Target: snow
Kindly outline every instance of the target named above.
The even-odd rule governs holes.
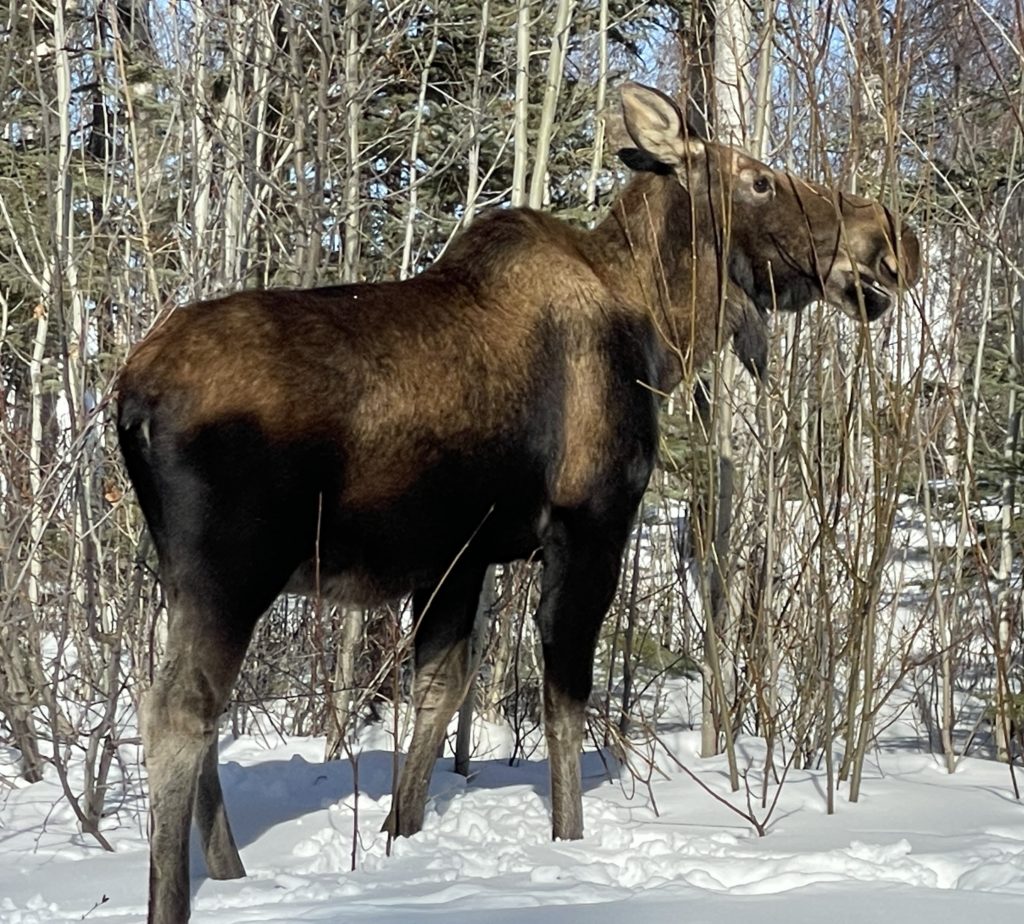
[[[512,766],[499,757],[475,761],[469,781],[452,773],[449,758],[437,763],[423,832],[389,846],[379,828],[389,808],[393,763],[377,732],[367,736],[356,761],[322,762],[323,740],[250,738],[222,741],[221,770],[228,807],[249,877],[240,881],[208,881],[197,843],[192,845],[193,920],[203,922],[475,922],[646,922],[793,922],[896,921],[961,922],[970,914],[990,924],[1019,919],[1024,903],[1024,806],[1014,800],[1008,767],[991,761],[965,758],[950,776],[937,756],[916,751],[914,729],[894,720],[866,766],[860,802],[851,804],[840,786],[834,816],[826,814],[825,770],[790,770],[772,813],[777,783],[767,786],[767,808],[760,807],[764,742],[742,738],[737,753],[749,792],[729,793],[725,757],[700,760],[697,731],[664,732],[659,739],[712,792],[768,824],[766,837],[686,775],[664,752],[656,755],[648,786],[638,783],[605,752],[583,756],[585,837],[580,843],[549,840],[547,763],[531,759]],[[103,829],[116,851],[109,854],[79,832],[55,777],[0,793],[0,921],[10,924],[81,920],[137,921],[145,914],[147,867],[145,803],[131,784]],[[16,753],[0,751],[0,779],[13,780]],[[138,775],[138,754],[127,748],[127,765]]]
[[[550,841],[548,774],[538,729],[523,735],[528,758],[508,765],[515,739],[509,727],[476,721],[472,773],[468,781],[452,772],[450,757],[436,763],[423,832],[390,845],[379,829],[389,809],[394,772],[390,718],[361,732],[355,758],[324,763],[322,738],[282,738],[266,727],[238,740],[221,738],[221,774],[230,816],[249,876],[230,882],[209,881],[196,839],[191,847],[194,922],[406,922],[587,924],[784,921],[790,924],[891,921],[961,924],[969,914],[988,924],[1019,920],[1024,904],[1024,805],[1015,800],[1009,768],[993,761],[964,757],[950,776],[941,757],[924,751],[928,728],[916,724],[912,677],[896,689],[876,723],[881,737],[866,763],[859,801],[851,804],[845,784],[837,787],[834,815],[827,814],[825,769],[789,770],[780,788],[774,775],[764,787],[765,742],[745,736],[736,743],[742,788],[730,793],[725,757],[699,758],[699,731],[690,730],[700,711],[700,681],[676,677],[657,690],[647,716],[658,731],[657,743],[638,735],[629,759],[641,782],[607,751],[583,755],[585,839],[574,843]],[[147,893],[147,810],[140,750],[131,737],[132,722],[118,722],[127,729],[107,797],[103,834],[115,849],[110,854],[81,832],[52,767],[42,782],[30,786],[18,778],[19,754],[0,746],[0,924],[87,921],[127,922],[144,919]],[[879,635],[903,632],[918,646],[927,642],[927,615],[914,590],[934,568],[919,550],[949,538],[935,533],[910,509],[901,528],[906,542],[894,563],[902,591]],[[978,710],[984,703],[975,693],[957,692],[957,708]],[[70,763],[70,786],[81,792],[82,766]],[[410,725],[398,722],[403,747]],[[765,836],[742,813],[755,816]]]

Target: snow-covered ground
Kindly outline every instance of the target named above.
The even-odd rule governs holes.
[[[939,759],[916,750],[919,731],[895,722],[868,763],[860,803],[851,805],[840,788],[834,816],[826,815],[824,771],[790,771],[764,837],[661,755],[648,790],[592,752],[584,757],[586,838],[575,844],[549,841],[547,763],[534,759],[510,768],[506,760],[477,761],[470,781],[450,773],[450,760],[437,763],[423,833],[395,843],[390,857],[379,829],[390,804],[392,757],[370,734],[358,762],[357,787],[350,761],[322,763],[322,740],[223,741],[222,780],[248,878],[230,883],[207,880],[199,852],[193,844],[193,919],[198,922],[445,922],[449,924],[680,922],[815,922],[1019,922],[1024,911],[1024,805],[1014,800],[1008,767],[984,760],[965,759],[956,774],[947,776]],[[6,924],[84,920],[139,921],[145,913],[147,860],[144,805],[128,797],[104,828],[116,851],[108,854],[80,834],[55,780],[0,793],[0,920]],[[699,760],[697,732],[663,734],[662,742],[712,790],[747,812],[747,792],[729,793],[724,758]],[[747,769],[755,817],[765,818],[759,801],[762,742],[746,738],[740,744],[741,772]],[[358,812],[357,869],[352,872],[354,813]],[[10,780],[13,769],[0,752],[0,774]]]

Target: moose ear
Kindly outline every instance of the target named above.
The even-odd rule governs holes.
[[[609,153],[616,154],[628,168],[634,171],[667,174],[673,172],[671,167],[661,163],[648,153],[638,148],[626,127],[623,115],[617,110],[602,113],[605,127],[605,139]]]
[[[672,166],[682,165],[689,157],[701,154],[704,146],[701,141],[687,137],[683,117],[677,105],[668,96],[655,89],[631,82],[622,85],[621,96],[626,130],[639,149],[661,164]]]

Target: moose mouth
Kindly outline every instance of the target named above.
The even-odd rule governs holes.
[[[833,275],[826,283],[826,298],[840,308],[849,316],[855,319],[866,318],[869,322],[878,319],[890,308],[894,300],[893,294],[882,284],[865,271],[857,273],[844,271]]]

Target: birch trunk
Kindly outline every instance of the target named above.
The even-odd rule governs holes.
[[[330,685],[331,707],[329,711],[330,719],[325,747],[325,761],[337,758],[342,751],[346,736],[352,733],[352,725],[354,718],[353,709],[359,698],[358,679],[356,671],[357,657],[364,645],[366,620],[364,608],[353,606],[339,607],[338,617],[341,623],[341,636],[337,649],[335,674]]]
[[[595,122],[593,149],[592,153],[590,171],[588,175],[586,193],[587,208],[594,209],[598,208],[597,195],[597,181],[603,164],[605,131],[605,108],[607,103],[608,49],[607,33],[608,29],[608,0],[599,0],[598,23],[598,71],[596,85],[595,105],[597,114]]]
[[[733,740],[733,717],[731,707],[736,695],[735,653],[742,605],[745,588],[736,573],[736,557],[733,549],[736,458],[733,434],[737,379],[736,361],[733,355],[718,353],[712,399],[711,432],[715,447],[716,476],[712,481],[718,494],[714,509],[710,588],[710,611],[707,617],[706,640],[712,643],[707,646],[706,659],[713,674],[713,693],[705,698],[706,707],[716,712],[724,736],[732,789],[738,789],[739,779]],[[742,146],[748,95],[742,53],[749,43],[749,14],[741,1],[721,0],[707,18],[716,23],[713,43],[713,71],[715,139],[720,142]],[[724,279],[728,269],[722,265],[717,270]],[[725,307],[724,299],[720,309],[719,328]]]
[[[481,182],[481,127],[484,120],[482,110],[482,85],[485,75],[487,40],[490,21],[490,0],[482,0],[480,11],[480,24],[478,36],[473,81],[470,98],[469,148],[467,156],[467,181],[465,210],[462,222],[469,222],[475,213]]]
[[[1011,583],[1014,560],[1014,532],[1016,485],[1014,465],[1020,443],[1021,411],[1018,401],[1024,363],[1024,294],[1019,283],[1011,288],[1011,304],[1007,322],[1010,350],[1008,400],[1006,429],[1002,453],[1005,472],[1000,489],[1000,553],[996,576],[998,590],[995,601],[995,643],[994,647],[996,682],[994,705],[994,727],[997,757],[1001,761],[1011,763],[1011,726],[1014,722],[1013,697],[1010,680],[1013,663],[1011,648],[1015,613],[1020,605],[1013,598]]]
[[[427,92],[430,80],[430,70],[436,53],[438,41],[437,28],[435,24],[428,54],[422,66],[419,91],[410,142],[408,171],[409,181],[408,206],[399,276],[403,280],[417,272],[418,268],[414,263],[412,257],[414,230],[418,209],[418,179],[419,173],[418,162]]]
[[[528,203],[531,208],[540,209],[548,199],[547,170],[567,46],[569,24],[575,0],[558,0],[556,19],[551,36],[545,90],[538,129],[533,172],[531,178]]]
[[[363,6],[362,0],[346,0],[344,25],[346,116],[347,161],[345,174],[344,203],[345,214],[344,227],[342,280],[349,283],[358,281],[358,268],[360,251],[361,217],[360,192],[360,122],[361,116],[360,95],[360,11]]]
[[[459,711],[454,760],[454,772],[463,776],[469,776],[473,715],[475,707],[479,668],[486,645],[486,633],[496,601],[496,567],[492,565],[487,569],[484,579],[483,588],[466,652],[468,686],[464,700]]]
[[[958,620],[962,594],[965,554],[974,534],[974,528],[970,514],[970,499],[975,495],[975,456],[980,411],[983,401],[981,391],[983,372],[983,362],[992,314],[992,280],[994,257],[990,251],[984,263],[981,306],[982,312],[978,333],[978,341],[973,372],[972,390],[966,419],[962,466],[960,474],[960,521],[952,567],[952,586],[946,598],[947,605],[940,604],[938,610],[938,630],[940,649],[940,707],[939,730],[947,772],[952,774],[956,770],[957,759],[954,741],[955,716],[954,693],[955,672],[954,659],[955,626]]]
[[[516,73],[515,86],[513,150],[513,169],[511,203],[513,207],[525,205],[527,201],[526,181],[529,155],[528,143],[529,95],[529,64],[531,39],[530,0],[518,0],[518,9],[516,29]]]
[[[193,283],[192,297],[198,297],[207,293],[212,284],[213,262],[217,249],[213,247],[210,230],[210,200],[213,177],[213,137],[208,127],[206,115],[206,95],[209,78],[206,44],[209,32],[209,22],[202,4],[197,4],[193,10],[196,18],[195,43],[192,52],[192,73],[190,126],[193,155],[191,161],[192,174],[188,189],[192,190],[192,201],[182,201],[184,186],[179,196],[179,219],[189,221],[192,230],[191,247],[184,264]]]
[[[228,91],[224,100],[220,131],[224,145],[224,162],[223,171],[226,182],[222,235],[224,244],[221,284],[227,288],[238,288],[245,277],[247,262],[244,211],[245,190],[243,174],[246,157],[245,147],[243,98],[252,34],[251,24],[247,20],[247,7],[239,2],[230,6],[229,50],[230,58]]]

